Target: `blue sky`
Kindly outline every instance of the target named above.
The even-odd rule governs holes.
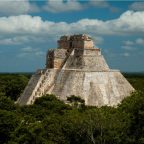
[[[91,35],[95,43],[95,46],[101,48],[102,52],[106,59],[111,69],[119,69],[126,72],[140,72],[144,71],[144,1],[119,1],[91,0],[87,1],[71,0],[47,0],[43,1],[15,0],[0,0],[0,72],[33,72],[37,69],[45,67],[45,56],[48,49],[57,47],[57,39],[62,35],[76,34],[85,33]]]

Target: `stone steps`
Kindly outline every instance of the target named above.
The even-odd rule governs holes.
[[[41,76],[42,75],[38,75],[36,74],[32,76],[28,84],[23,93],[19,99],[18,102],[20,105],[25,105],[23,104],[27,103],[33,92]]]

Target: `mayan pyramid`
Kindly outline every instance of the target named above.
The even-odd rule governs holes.
[[[66,102],[68,97],[72,95],[79,96],[85,100],[85,105],[98,106],[104,106],[102,105],[114,106],[121,102],[121,100],[130,95],[134,88],[130,84],[124,77],[119,70],[110,69],[105,60],[99,48],[95,48],[92,40],[90,36],[82,34],[82,35],[62,36],[58,42],[58,48],[54,49],[48,50],[46,57],[46,65],[45,69],[38,70],[31,78],[23,93],[17,101],[20,105],[33,104],[36,98],[40,97],[46,94],[53,94],[57,96],[61,100]]]

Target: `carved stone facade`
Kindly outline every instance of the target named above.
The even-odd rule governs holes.
[[[101,106],[105,105],[114,106],[121,102],[123,98],[130,95],[130,93],[134,91],[134,89],[118,70],[114,70],[110,69],[105,60],[99,48],[95,48],[92,39],[88,36],[83,34],[83,35],[62,36],[58,42],[58,49],[48,50],[46,58],[46,68],[42,70],[38,70],[32,77],[20,98],[17,101],[20,105],[31,104],[35,101],[35,99],[42,96],[46,94],[55,94],[60,100],[66,101],[68,96],[74,95],[79,96],[85,100],[85,105]]]
[[[88,36],[83,34],[83,35],[64,36],[61,37],[59,41],[58,39],[58,49],[52,50],[48,50],[47,54],[46,63],[46,68],[61,68],[65,61],[66,57],[68,57],[72,51],[73,49],[77,49],[75,51],[75,55],[81,54],[81,56],[83,51],[84,53],[84,49],[92,49],[97,53],[101,51],[98,49],[94,49],[94,46],[92,39]]]
[[[58,48],[70,49],[77,48],[84,48],[82,49],[86,48],[84,49],[91,48],[89,49],[94,48],[94,44],[91,38],[91,37],[88,36],[84,34],[81,35],[77,35],[67,36],[63,36],[59,39],[61,40],[58,40]]]
[[[46,61],[46,68],[61,68],[62,65],[66,57],[67,51],[66,49],[58,49],[54,50],[49,50],[47,54]]]

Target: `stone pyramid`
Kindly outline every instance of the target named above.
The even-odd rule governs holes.
[[[37,71],[31,78],[23,93],[17,101],[20,105],[33,104],[36,98],[40,97],[46,94],[54,94],[60,99],[66,102],[68,97],[72,95],[79,96],[85,100],[85,105],[98,106],[104,106],[102,105],[114,106],[121,102],[121,100],[130,95],[134,90],[134,89],[130,84],[124,77],[119,70],[114,70],[110,69],[105,60],[99,48],[95,48],[92,40],[90,36],[84,35],[73,35],[71,36],[62,36],[58,42],[58,48],[56,49],[48,50],[46,57],[46,68],[41,70],[37,70]]]

